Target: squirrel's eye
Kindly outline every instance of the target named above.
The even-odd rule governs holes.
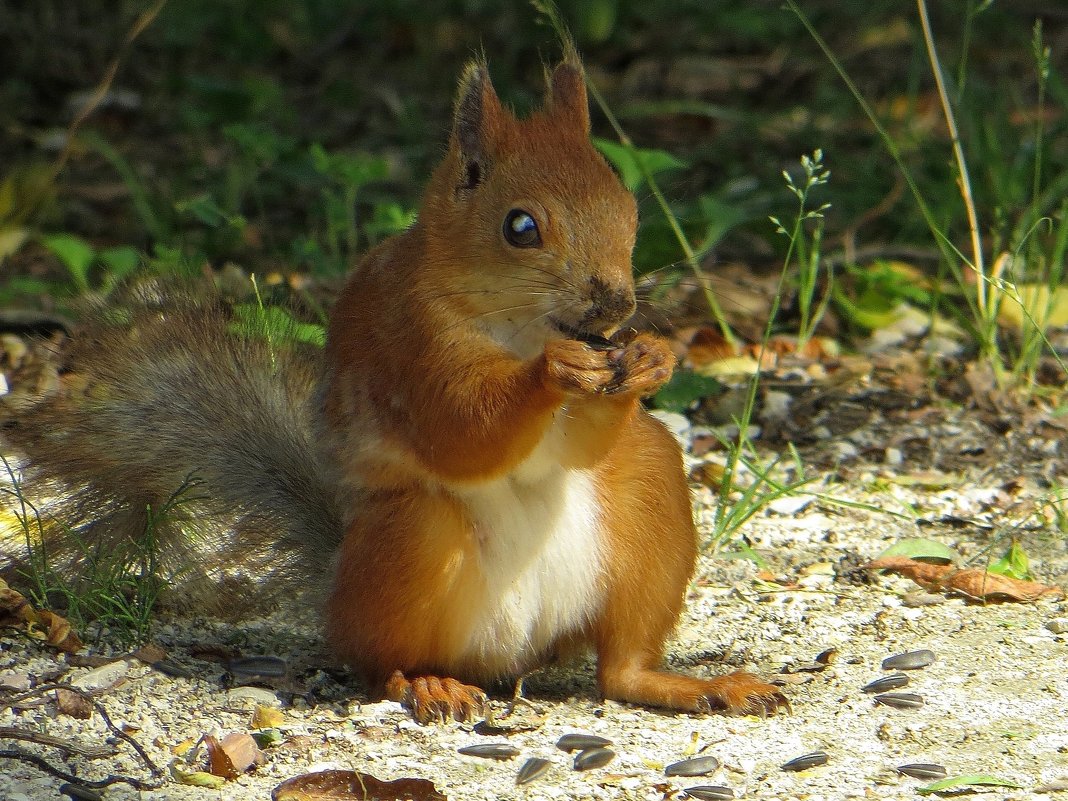
[[[507,215],[504,222],[503,231],[506,240],[515,247],[537,247],[542,243],[537,223],[529,213],[520,209],[512,209]]]

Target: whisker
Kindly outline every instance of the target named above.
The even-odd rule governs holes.
[[[518,328],[507,341],[512,342],[525,328],[534,323],[550,316],[550,312],[546,311],[536,316]]]
[[[531,304],[520,304],[504,308],[485,311],[459,319],[451,325],[445,327],[442,331],[449,331],[454,327],[497,314],[501,314],[530,308],[537,308],[537,304],[529,303]]]
[[[499,288],[495,289],[486,289],[458,290],[433,294],[426,294],[424,297],[434,300],[456,297],[495,295],[502,295],[515,290],[508,288]],[[535,297],[551,297],[558,293],[547,291],[540,291],[524,290],[524,295]]]

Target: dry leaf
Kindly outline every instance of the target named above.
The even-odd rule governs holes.
[[[178,756],[184,756],[199,743],[199,740],[195,740],[190,737],[171,747],[171,752]]]
[[[262,729],[275,728],[283,724],[285,719],[284,714],[281,710],[260,704],[256,704],[251,723],[251,728],[256,729]]]
[[[33,608],[22,594],[9,587],[4,580],[0,578],[0,625],[17,625],[27,622],[33,618]]]
[[[82,648],[82,643],[65,618],[53,612],[45,610],[37,611],[22,594],[13,589],[0,578],[0,626],[11,626],[24,629],[29,635],[45,640],[50,645],[69,653],[75,653]]]
[[[746,346],[742,352],[755,358],[763,352],[765,363],[769,360],[768,354],[778,357],[794,354],[803,358],[818,361],[824,361],[836,358],[840,355],[840,348],[837,342],[827,337],[812,337],[807,340],[803,347],[798,348],[798,338],[793,336],[778,335],[769,338],[766,344],[756,343]]]
[[[170,769],[173,778],[180,784],[204,788],[219,789],[225,784],[226,780],[222,777],[203,771],[185,771],[173,764],[171,764]]]
[[[686,355],[688,365],[697,368],[708,364],[738,356],[737,349],[728,342],[719,331],[709,327],[702,327],[695,332],[689,344]]]
[[[46,610],[36,611],[37,624],[45,629],[46,634],[45,638],[48,644],[64,652],[75,653],[84,646],[68,621],[56,613]]]
[[[149,665],[154,665],[167,657],[167,652],[158,645],[150,644],[140,647],[130,655]]]
[[[248,733],[232,733],[227,735],[220,741],[210,735],[203,738],[208,754],[210,764],[209,771],[213,775],[233,780],[257,764],[262,764],[264,757],[254,739]]]
[[[59,687],[55,692],[57,710],[62,714],[81,719],[88,719],[92,716],[94,709],[93,705],[83,694]]]
[[[885,569],[911,579],[928,591],[943,591],[956,592],[974,600],[1030,602],[1043,597],[1060,598],[1065,595],[1059,587],[992,574],[980,568],[958,569],[950,565],[940,565],[921,562],[905,557],[883,557],[866,564],[867,569]]]
[[[368,774],[344,770],[328,770],[315,773],[304,774],[287,780],[275,787],[272,793],[272,801],[402,801],[447,801],[446,796],[439,792],[431,781],[415,778],[404,778],[389,782],[382,781]]]

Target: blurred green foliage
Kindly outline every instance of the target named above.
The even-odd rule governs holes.
[[[426,176],[445,142],[456,75],[471,55],[485,52],[500,96],[522,112],[538,102],[543,64],[559,52],[552,33],[527,3],[490,0],[352,2],[348,0],[173,0],[125,53],[110,92],[80,132],[55,186],[31,196],[6,183],[12,176],[54,161],[72,117],[104,75],[148,0],[37,0],[0,6],[0,199],[12,187],[8,225],[0,202],[0,260],[21,287],[108,288],[117,276],[105,255],[114,247],[135,248],[148,268],[194,270],[234,262],[253,272],[301,270],[326,278],[340,274],[366,248],[410,223]],[[658,180],[698,254],[778,269],[788,247],[766,218],[792,212],[781,190],[782,170],[796,171],[797,155],[821,148],[836,171],[832,207],[827,210],[823,248],[837,250],[843,242],[931,247],[929,231],[907,198],[894,199],[900,179],[880,143],[796,17],[773,2],[599,0],[561,3],[591,74],[639,147],[657,158]],[[971,162],[977,200],[991,245],[1014,248],[1033,222],[1032,208],[1056,215],[1068,190],[1068,95],[1063,74],[1051,69],[1040,109],[1030,40],[1033,21],[1043,15],[1054,67],[1063,61],[1066,21],[1035,0],[1010,3],[974,2],[930,9]],[[898,142],[949,237],[963,241],[966,232],[943,123],[932,100],[930,73],[910,6],[887,0],[813,0],[802,4]],[[643,213],[636,267],[643,274],[678,262],[682,254],[666,222],[632,174]],[[47,242],[56,235],[78,238],[95,256],[76,267]],[[626,158],[596,111],[595,134],[626,177]],[[1037,150],[1046,176],[1036,204],[1031,180]],[[0,288],[0,302],[32,302],[32,294]],[[55,256],[50,274],[33,243]],[[1045,114],[1043,136],[1034,136],[1034,115]]]

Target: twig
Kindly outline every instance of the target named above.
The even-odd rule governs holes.
[[[131,736],[120,728],[114,725],[103,706],[98,702],[92,699],[86,694],[76,691],[80,693],[83,697],[91,701],[104,722],[111,732],[120,739],[129,744],[138,754],[142,760],[150,769],[154,776],[160,776],[164,772],[148,755],[142,746]]]
[[[105,746],[98,746],[88,745],[39,732],[22,729],[14,727],[0,726],[0,739],[19,740],[58,748],[69,753],[92,759],[114,756],[116,753],[115,749]]]
[[[31,209],[44,199],[47,188],[54,184],[65,167],[73,150],[75,135],[82,125],[102,102],[114,81],[123,58],[132,44],[155,19],[169,0],[157,0],[136,19],[127,34],[118,52],[110,63],[102,79],[82,106],[67,129],[63,147],[50,169],[50,176],[48,182],[43,182],[35,197],[31,197],[28,202]]]
[[[165,772],[149,756],[142,746],[132,737],[113,723],[103,705],[94,699],[92,694],[68,684],[51,683],[40,685],[32,690],[14,695],[0,695],[0,701],[6,706],[10,706],[19,701],[38,696],[50,691],[61,690],[73,693],[92,705],[111,733],[131,746],[155,777],[161,775]],[[38,739],[33,741],[64,748],[68,748],[66,741],[46,743],[38,734]],[[26,737],[11,737],[15,739],[30,739]]]
[[[73,775],[53,766],[43,758],[37,755],[27,753],[14,749],[0,749],[0,758],[13,759],[28,763],[57,778],[86,787],[97,789],[120,783],[128,784],[139,790],[153,790],[161,787],[166,781],[147,782],[130,776],[110,774],[102,780],[89,780]]]

